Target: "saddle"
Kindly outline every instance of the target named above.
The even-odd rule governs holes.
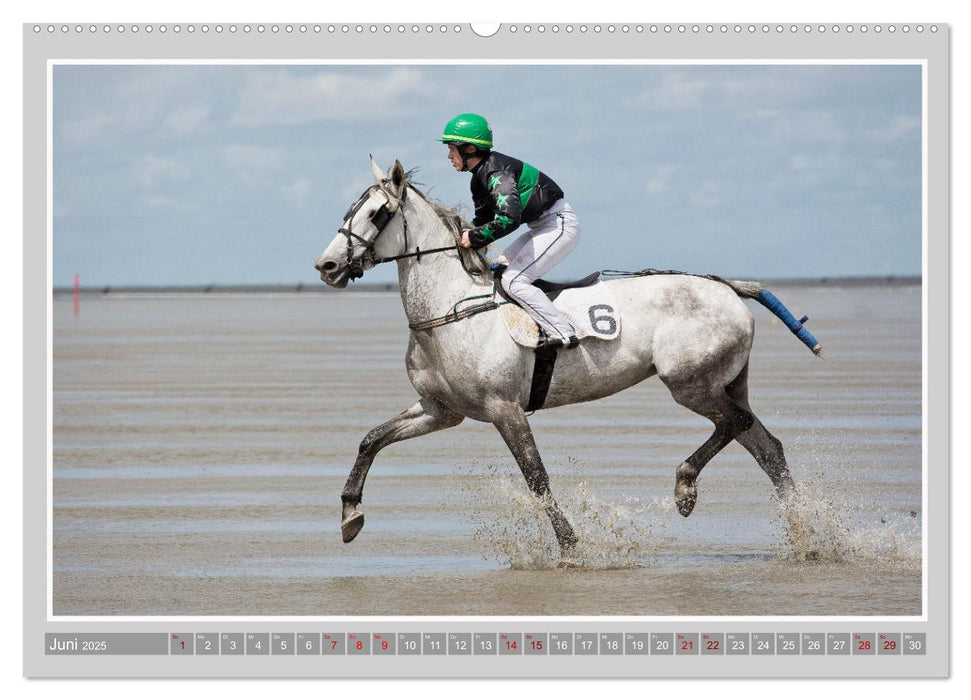
[[[540,279],[532,283],[544,292],[572,325],[578,338],[592,337],[602,340],[613,340],[619,335],[620,329],[619,311],[610,288],[600,280],[601,272],[597,271],[577,280],[562,282],[553,282]],[[506,265],[495,264],[490,268],[494,271],[495,285],[494,300],[501,305],[500,310],[508,332],[515,342],[525,347],[536,349],[541,336],[539,326],[502,287],[501,277]]]
[[[536,280],[533,284],[552,299],[561,292],[568,289],[589,287],[599,282],[601,275],[601,271],[596,271],[583,278],[571,281],[563,282],[558,282],[548,281],[541,279]]]
[[[532,284],[546,294],[551,300],[555,300],[560,293],[566,290],[589,287],[599,282],[602,272],[596,271],[582,278],[570,281],[548,281],[544,279],[537,279]],[[494,279],[494,285],[496,293],[511,303],[518,305],[518,302],[507,294],[501,283],[501,278],[507,266],[501,263],[495,263],[489,267],[493,271]]]

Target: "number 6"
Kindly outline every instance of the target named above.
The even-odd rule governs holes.
[[[602,304],[597,304],[588,308],[588,315],[592,328],[599,333],[606,335],[613,335],[617,329],[617,322],[613,315],[615,311],[610,305]],[[597,311],[604,311],[604,314],[597,315]],[[602,327],[602,324],[606,324],[606,328]]]

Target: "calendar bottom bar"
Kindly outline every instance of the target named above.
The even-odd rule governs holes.
[[[293,656],[674,656],[859,656],[926,655],[926,633],[892,632],[879,633],[811,632],[720,632],[716,633],[636,632],[411,632],[386,633],[364,632],[252,632],[141,633],[69,634],[49,633],[45,634],[45,655]]]

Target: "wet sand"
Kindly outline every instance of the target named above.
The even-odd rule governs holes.
[[[403,371],[408,328],[395,294],[108,295],[83,299],[77,318],[69,296],[54,299],[53,603],[55,615],[916,615],[921,613],[921,375],[919,286],[850,288],[786,287],[775,290],[796,315],[810,314],[810,327],[828,349],[818,360],[761,307],[753,306],[757,329],[750,376],[751,404],[767,427],[780,438],[803,496],[798,518],[812,527],[814,561],[801,561],[766,477],[743,448],[731,444],[704,470],[695,514],[684,520],[673,506],[674,467],[708,437],[711,424],[676,405],[656,378],[602,402],[538,412],[531,420],[556,496],[583,536],[582,569],[558,570],[548,523],[530,501],[518,470],[492,427],[474,422],[385,449],[374,463],[365,492],[366,527],[353,544],[339,541],[339,494],[363,434],[417,399]]]

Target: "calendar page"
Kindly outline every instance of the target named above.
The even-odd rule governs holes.
[[[946,677],[949,673],[949,27],[932,23],[527,23],[216,23],[29,23],[24,26],[24,323],[25,675],[32,677]],[[610,293],[590,292],[589,321],[604,337],[579,335],[552,302],[563,290],[596,282]],[[504,305],[520,305],[538,348],[516,344],[502,320]]]

